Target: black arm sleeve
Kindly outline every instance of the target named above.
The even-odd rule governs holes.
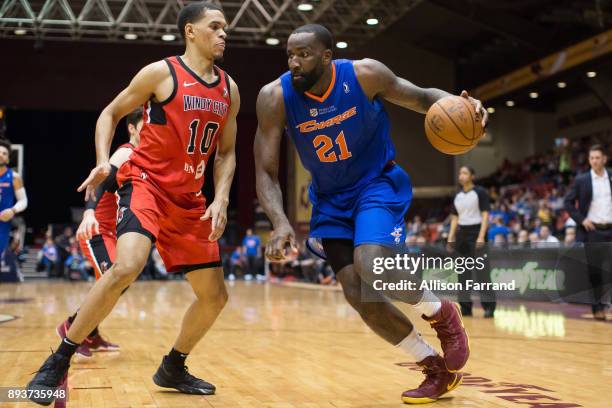
[[[479,204],[479,208],[481,212],[484,211],[490,211],[490,201],[489,196],[485,189],[481,187],[479,187],[475,189],[475,190],[478,196]]]
[[[451,203],[451,214],[456,215],[458,215],[457,209],[455,205],[455,200],[457,196],[458,195],[455,195]]]
[[[96,200],[89,199],[86,203],[85,207],[87,210],[96,208],[102,196],[105,192],[109,192],[114,193],[118,189],[118,185],[116,179],[118,168],[112,165],[111,166],[111,170],[109,174],[106,179],[101,182],[96,188],[95,193]]]

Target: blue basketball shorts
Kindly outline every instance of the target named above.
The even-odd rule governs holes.
[[[313,205],[310,226],[310,237],[318,241],[324,238],[348,239],[353,241],[355,247],[364,244],[373,244],[391,247],[399,247],[404,245],[405,233],[404,217],[410,205],[412,198],[412,186],[409,176],[399,165],[395,164],[383,171],[383,173],[360,187],[346,192],[334,194],[317,194],[311,191],[310,198]]]

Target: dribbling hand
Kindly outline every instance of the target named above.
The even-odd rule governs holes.
[[[92,169],[89,175],[85,181],[78,187],[77,191],[81,192],[85,189],[85,201],[87,201],[91,198],[92,200],[96,201],[95,192],[96,187],[110,174],[111,170],[111,166],[109,162],[105,162]]]
[[[482,119],[482,124],[483,130],[487,125],[489,116],[487,110],[483,106],[482,102],[469,96],[467,91],[463,90],[460,95],[461,97],[465,98],[472,104],[477,115],[481,115]]]

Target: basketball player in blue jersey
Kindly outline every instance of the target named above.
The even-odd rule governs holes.
[[[370,286],[374,258],[389,256],[404,242],[404,217],[412,197],[412,187],[407,174],[394,161],[395,151],[390,136],[390,124],[382,99],[424,114],[434,102],[450,94],[438,89],[423,89],[397,76],[382,63],[369,59],[356,61],[332,59],[333,36],[322,25],[310,24],[296,29],[288,39],[287,48],[289,71],[261,89],[257,102],[258,127],[254,145],[258,197],[273,224],[274,233],[266,248],[266,256],[271,261],[281,262],[289,257],[287,247],[295,251],[294,232],[284,212],[278,174],[280,141],[285,130],[291,136],[302,162],[311,175],[310,197],[313,206],[310,231],[310,236],[319,240],[328,261],[336,273],[347,300],[371,329],[390,343],[407,352],[421,366],[426,377],[419,387],[402,393],[402,400],[407,403],[422,403],[434,401],[460,384],[463,375],[459,371],[465,364],[469,355],[468,340],[457,305],[448,301],[441,301],[430,291],[407,292],[394,299],[412,304],[437,333],[444,355],[440,356],[416,331],[408,318],[385,297]],[[469,97],[465,91],[460,95],[468,99],[482,116],[483,126],[488,120],[480,102]]]
[[[11,226],[11,221],[15,215],[25,210],[28,203],[26,192],[22,179],[18,173],[9,168],[11,145],[9,141],[1,138],[0,143],[0,253],[3,254],[9,243]]]

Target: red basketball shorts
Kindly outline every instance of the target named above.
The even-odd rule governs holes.
[[[128,232],[138,232],[148,237],[155,243],[168,272],[187,272],[204,268],[221,267],[218,243],[208,239],[212,226],[211,220],[201,221],[200,217],[205,213],[205,200],[201,193],[170,194],[159,189],[143,170],[128,161],[118,170],[117,179],[120,186],[118,191],[119,199],[117,219],[117,238]]]

